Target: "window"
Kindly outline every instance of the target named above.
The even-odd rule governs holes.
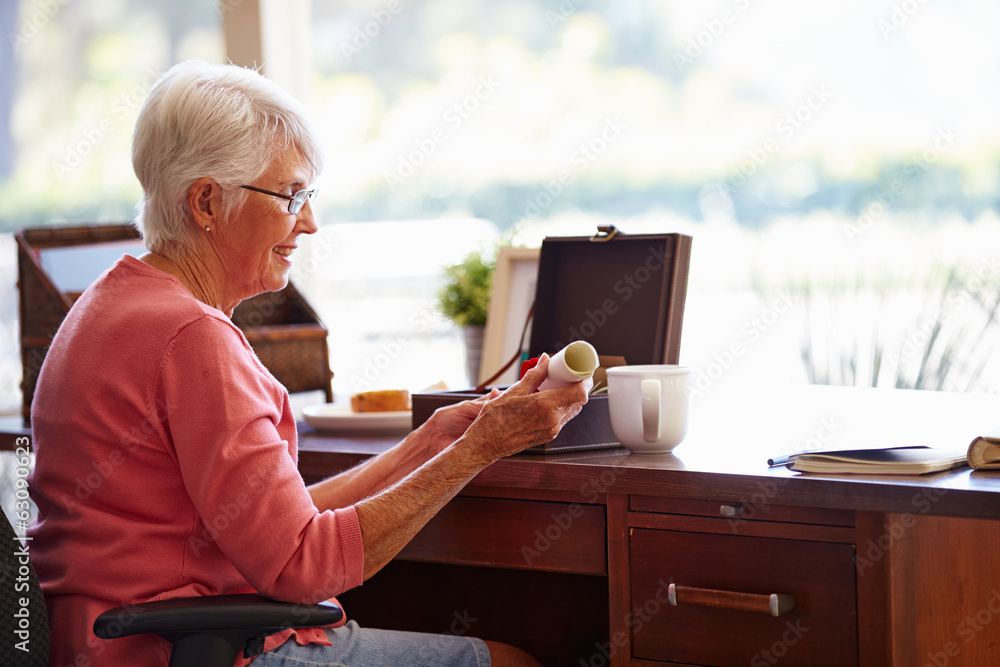
[[[522,242],[535,245],[546,235],[591,234],[598,223],[613,223],[626,232],[681,231],[695,237],[682,357],[705,392],[754,379],[982,391],[1000,389],[999,369],[990,360],[1000,278],[995,207],[998,171],[991,158],[1000,142],[995,80],[1000,59],[989,49],[1000,11],[987,2],[871,4],[860,0],[828,6],[781,1],[728,0],[708,3],[591,0],[476,2],[370,0],[314,0],[314,83],[310,100],[332,159],[323,177],[325,222],[478,218]],[[428,262],[415,269],[428,277],[437,269]],[[373,349],[344,366],[369,362]],[[367,330],[374,341],[384,335],[374,326]],[[435,249],[448,241],[435,234]]]

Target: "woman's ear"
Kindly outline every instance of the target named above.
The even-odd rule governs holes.
[[[190,213],[195,222],[206,231],[211,231],[220,221],[221,198],[222,190],[218,183],[208,177],[202,177],[195,181],[189,189],[187,201]]]

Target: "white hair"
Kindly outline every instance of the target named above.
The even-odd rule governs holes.
[[[239,212],[247,199],[248,191],[239,187],[254,182],[266,171],[281,150],[290,145],[295,145],[316,174],[322,170],[323,156],[314,130],[302,105],[289,94],[254,70],[232,65],[213,65],[199,61],[187,61],[171,67],[154,84],[139,114],[133,139],[132,156],[133,167],[144,192],[137,207],[136,225],[143,237],[147,248],[169,257],[191,243],[195,227],[187,199],[190,187],[199,178],[210,177],[223,188],[221,215],[225,220]]]

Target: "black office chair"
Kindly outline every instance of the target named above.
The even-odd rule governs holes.
[[[0,607],[0,633],[4,639],[0,643],[0,664],[27,667],[49,667],[49,635],[48,620],[44,597],[29,559],[30,545],[25,549],[5,516],[0,523]]]
[[[155,633],[173,643],[170,667],[201,665],[207,667],[231,667],[239,650],[249,657],[261,654],[266,636],[291,628],[321,627],[339,622],[343,617],[342,609],[330,603],[298,604],[275,601],[260,595],[249,594],[182,598],[119,607],[103,613],[94,621],[94,634],[104,640],[146,633]],[[47,667],[49,663],[49,631],[44,600],[31,563],[19,553],[20,543],[10,523],[5,520],[0,523],[0,542],[7,544],[0,551],[0,629],[4,637],[16,639],[0,642],[0,665],[16,665],[28,667]]]

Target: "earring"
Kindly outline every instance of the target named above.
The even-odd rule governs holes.
[[[210,232],[211,230],[210,226],[206,225],[204,228],[206,232]]]

